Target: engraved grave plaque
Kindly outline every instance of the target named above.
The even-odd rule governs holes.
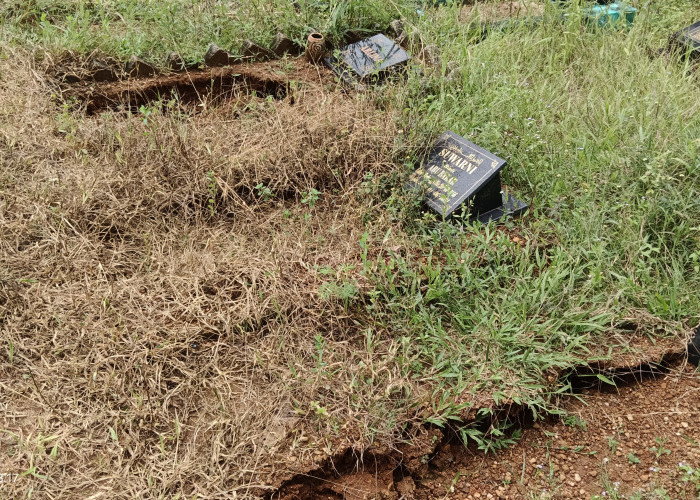
[[[342,77],[348,77],[362,80],[366,77],[375,75],[379,77],[396,67],[404,65],[409,58],[409,54],[393,41],[381,33],[372,37],[346,46],[336,55],[324,59],[325,64]]]
[[[500,172],[507,162],[452,132],[448,131],[439,138],[423,165],[411,175],[407,187],[411,189],[425,188],[427,206],[447,219],[465,203],[469,204],[471,217],[483,222],[497,219],[505,215],[518,215],[526,209],[527,205],[502,190]]]
[[[690,26],[674,34],[672,40],[684,50],[695,56],[700,56],[700,20]]]

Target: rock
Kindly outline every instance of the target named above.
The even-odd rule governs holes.
[[[134,55],[132,55],[130,59],[126,64],[125,71],[129,76],[134,77],[147,77],[152,76],[156,74],[156,70],[153,66],[141,59]]]
[[[582,478],[581,477],[577,472],[574,476],[574,480],[577,482],[581,482]]]
[[[389,26],[390,27],[390,31],[394,36],[399,37],[404,33],[404,26],[403,22],[399,19],[392,20]]]
[[[167,58],[167,66],[171,69],[177,71],[181,71],[187,68],[182,57],[178,53],[174,52],[170,52]]]
[[[115,81],[118,79],[118,75],[116,71],[106,62],[102,60],[98,59],[92,59],[89,64],[89,69],[93,80],[99,82],[111,81]]]
[[[232,65],[241,62],[240,59],[229,52],[217,46],[215,43],[211,43],[205,55],[205,63],[209,66],[221,66]]]
[[[296,54],[300,53],[300,48],[288,37],[283,33],[278,33],[275,38],[272,45],[271,49],[277,56],[281,57],[288,53]]]
[[[242,45],[241,49],[241,53],[243,57],[261,61],[270,59],[275,58],[275,53],[268,49],[261,46],[250,40],[245,40]]]
[[[427,45],[422,49],[420,53],[420,57],[426,64],[431,65],[435,65],[439,63],[440,59],[440,51],[437,45]]]

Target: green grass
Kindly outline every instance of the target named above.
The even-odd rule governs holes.
[[[692,22],[689,2],[672,5],[650,3],[629,32],[582,30],[574,15],[566,25],[558,22],[558,12],[549,9],[542,27],[494,33],[477,45],[469,44],[472,28],[455,24],[455,9],[443,8],[419,22],[424,38],[435,40],[442,48],[443,62],[459,60],[464,74],[462,82],[446,85],[439,70],[427,82],[415,80],[396,92],[405,105],[402,127],[409,138],[434,137],[448,128],[509,160],[505,180],[519,198],[532,202],[528,217],[505,223],[505,231],[477,225],[460,229],[445,223],[409,222],[418,253],[413,257],[383,255],[364,267],[378,286],[370,305],[373,320],[401,338],[400,360],[407,376],[430,381],[435,391],[430,421],[442,422],[455,417],[473,402],[464,393],[488,392],[496,403],[510,400],[527,403],[534,410],[548,407],[547,375],[607,351],[614,333],[629,337],[621,328],[629,319],[648,336],[677,335],[700,320],[698,257],[700,250],[700,121],[698,117],[698,75],[679,60],[649,56],[665,43],[668,31]],[[508,235],[514,232],[529,243],[521,249]],[[410,158],[406,170],[414,168]]]
[[[259,43],[269,44],[280,30],[300,43],[304,43],[311,29],[322,31],[338,41],[350,30],[360,33],[369,33],[386,28],[392,19],[411,12],[412,8],[388,2],[348,0],[299,0],[298,14],[290,0],[235,2],[168,0],[161,2],[137,0],[97,0],[89,2],[74,0],[49,1],[45,0],[22,1],[16,0],[0,5],[0,18],[2,22],[1,40],[14,44],[40,46],[55,52],[68,50],[84,54],[97,50],[114,57],[128,59],[133,53],[158,64],[165,64],[165,58],[173,50],[190,62],[202,62],[208,44],[212,42],[237,53],[243,40],[249,38]]]

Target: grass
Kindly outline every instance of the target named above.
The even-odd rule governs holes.
[[[386,28],[391,20],[412,11],[408,6],[395,3],[350,1],[346,0],[299,0],[298,11],[288,0],[237,2],[169,0],[157,3],[137,0],[101,0],[90,2],[71,0],[50,1],[42,0],[29,1],[18,0],[6,2],[0,9],[0,17],[3,21],[3,35],[7,41],[24,45],[37,43],[54,52],[71,51],[79,53],[98,51],[117,58],[128,59],[133,53],[164,66],[168,54],[175,50],[188,62],[203,62],[206,46],[212,42],[238,53],[244,39],[250,38],[261,44],[270,44],[278,31],[283,31],[299,43],[304,43],[309,30],[316,29],[339,41],[350,30],[360,33],[369,33]]]
[[[0,231],[0,386],[1,472],[22,474],[12,485],[14,496],[121,495],[125,497],[207,497],[260,494],[296,464],[312,464],[315,450],[331,454],[367,441],[392,445],[411,438],[420,424],[457,425],[461,420],[487,419],[496,408],[514,401],[539,416],[556,410],[558,374],[575,365],[635,347],[641,339],[679,338],[700,321],[700,200],[700,134],[698,73],[675,55],[657,55],[671,33],[698,19],[700,11],[692,1],[646,2],[629,32],[582,29],[576,6],[564,24],[549,3],[538,27],[513,26],[478,41],[474,24],[458,23],[459,6],[430,9],[420,18],[411,2],[301,1],[298,15],[289,2],[89,2],[37,2],[8,2],[2,8],[2,101]],[[199,61],[210,42],[234,49],[247,36],[268,43],[279,29],[301,41],[312,26],[340,39],[351,31],[382,29],[402,13],[421,38],[439,45],[442,63],[400,83],[362,95],[344,96],[334,84],[301,84],[296,103],[261,99],[191,115],[154,105],[133,116],[107,112],[91,118],[60,102],[40,74],[66,49],[81,58],[96,50],[123,60],[135,53],[159,62],[172,50]],[[532,207],[525,217],[495,225],[452,225],[423,214],[400,186],[433,139],[448,128],[509,160],[504,182]],[[448,61],[458,61],[463,78],[449,82],[441,78]],[[487,449],[497,448],[500,434],[472,434]]]

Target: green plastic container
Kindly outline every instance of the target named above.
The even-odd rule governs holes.
[[[597,5],[584,9],[583,13],[585,18],[590,22],[602,27],[613,26],[619,26],[620,23],[625,23],[627,28],[631,27],[637,14],[637,9],[621,2],[614,2],[607,5]]]

